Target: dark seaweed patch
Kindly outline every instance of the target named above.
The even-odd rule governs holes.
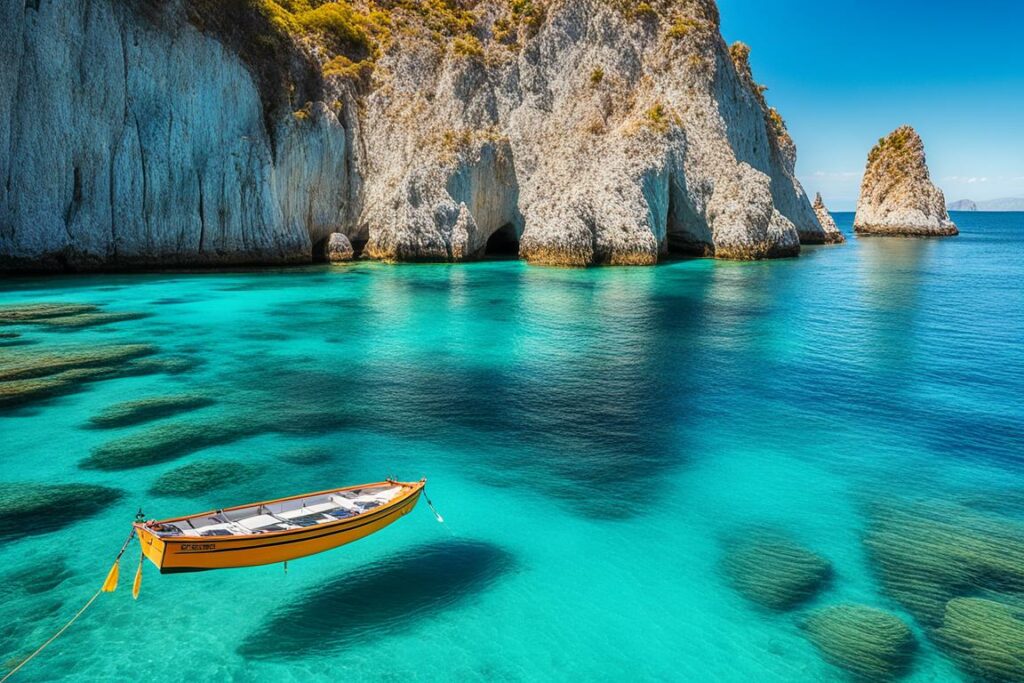
[[[0,538],[18,538],[56,530],[93,515],[122,497],[123,491],[109,487],[85,484],[63,484],[55,485],[0,483]]]
[[[149,317],[150,314],[134,312],[125,312],[121,313],[103,313],[83,314],[70,316],[52,317],[36,321],[36,324],[44,326],[49,329],[54,330],[70,331],[128,321],[137,320]]]
[[[286,452],[279,455],[278,459],[289,464],[302,465],[320,465],[332,462],[335,458],[335,453],[325,448],[313,447],[308,448],[302,448]]]
[[[79,346],[38,352],[21,351],[0,353],[0,382],[49,376],[68,370],[104,366],[108,367],[117,365],[155,353],[157,349],[151,345],[139,344],[130,345],[113,345],[94,347]]]
[[[762,607],[781,611],[791,609],[812,598],[825,587],[832,575],[832,567],[829,561],[801,545],[783,533],[772,530],[754,529],[746,534],[728,542],[722,564],[722,569],[730,584],[745,598]]]
[[[140,424],[213,405],[215,401],[207,396],[196,394],[181,394],[183,395],[160,396],[115,404],[108,407],[90,419],[90,423],[93,427],[104,428],[119,427]]]
[[[486,589],[514,565],[513,557],[502,548],[481,541],[446,541],[416,547],[390,559],[373,564],[361,570],[340,576],[308,591],[289,606],[277,611],[241,644],[239,652],[250,659],[289,659],[342,648],[355,641],[361,642],[411,627],[434,614]]]
[[[1024,682],[1024,600],[1011,598],[1000,601],[980,598],[956,598],[946,605],[942,626],[935,631],[935,638],[943,648],[962,668],[977,680],[999,682]]]
[[[188,464],[170,471],[159,477],[149,491],[154,494],[169,496],[192,497],[204,494],[217,489],[247,482],[260,473],[260,468],[254,465],[234,461],[220,460],[211,460]]]
[[[99,310],[99,306],[88,304],[58,303],[37,303],[0,306],[0,325],[9,324],[30,324],[52,318],[90,314]]]
[[[161,424],[106,443],[94,449],[88,458],[80,462],[80,467],[87,469],[121,470],[150,465],[175,459],[212,446],[224,445],[269,431],[263,424],[238,417],[231,417],[217,420],[176,421]]]
[[[71,347],[57,350],[0,352],[0,409],[18,408],[27,404],[78,391],[87,383],[128,375],[138,371],[136,363],[147,362],[141,357],[154,353],[156,348],[148,345],[117,345],[88,348],[84,347]]]
[[[859,680],[872,681],[885,681],[892,680],[900,675],[908,668],[916,648],[916,642],[910,627],[894,614],[867,606],[851,604],[839,604],[818,610],[809,615],[802,625],[807,637],[818,649],[824,659],[856,676]]]
[[[31,595],[44,594],[58,587],[73,574],[67,562],[67,558],[59,556],[47,559],[43,562],[38,562],[29,567],[5,573],[0,579],[0,594],[6,599],[13,593],[19,593]]]

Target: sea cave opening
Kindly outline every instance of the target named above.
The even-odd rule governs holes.
[[[493,260],[514,259],[518,258],[520,245],[519,236],[515,227],[512,223],[507,223],[492,234],[486,244],[484,251],[484,258]]]
[[[706,224],[691,207],[685,197],[685,188],[674,184],[682,181],[678,178],[673,178],[669,185],[665,241],[663,254],[668,260],[690,258],[710,255],[711,236]]]

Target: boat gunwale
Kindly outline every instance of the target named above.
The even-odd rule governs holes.
[[[309,497],[390,484],[403,487],[406,492],[385,504],[343,519],[318,524],[312,527],[303,527],[270,532],[211,537],[184,535],[162,536],[154,530],[146,526],[147,522],[137,522],[132,525],[141,533],[143,532],[166,544],[178,541],[185,542],[209,542],[213,539],[217,542],[260,540],[304,533],[344,525],[354,521],[364,521],[370,516],[390,509],[422,491],[427,480],[423,479],[417,482],[402,482],[390,480],[325,490],[229,507],[179,517],[150,521],[156,524],[164,524],[236,510]]]

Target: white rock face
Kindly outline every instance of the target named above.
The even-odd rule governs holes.
[[[120,267],[302,262],[311,258],[311,242],[326,235],[345,218],[349,180],[345,127],[326,106],[315,105],[304,120],[284,120],[279,127],[276,160],[263,121],[259,95],[249,71],[215,39],[198,33],[172,10],[145,17],[134,2],[41,0],[37,3],[0,2],[0,109],[0,251],[0,268]]]
[[[958,234],[958,229],[949,218],[943,193],[931,182],[922,140],[915,130],[908,126],[903,126],[881,140],[870,153],[858,204],[854,227],[857,234],[907,236],[952,236]]]
[[[719,34],[717,9],[711,0],[684,3],[689,29],[672,33],[670,17],[629,18],[602,0],[549,1],[545,22],[520,50],[489,42],[483,55],[459,56],[431,42],[404,41],[402,51],[386,56],[368,103],[364,129],[368,158],[361,232],[369,238],[368,254],[386,260],[459,260],[479,256],[493,233],[510,225],[521,239],[520,255],[531,262],[556,265],[652,264],[671,252],[743,259],[796,255],[801,242],[822,243],[829,241],[794,174],[795,150],[778,116],[768,110],[743,58],[735,64]],[[483,16],[501,16],[503,2],[484,2]]]
[[[830,244],[845,243],[845,238],[843,234],[839,229],[824,202],[820,193],[816,193],[813,208],[825,233],[825,243]]]
[[[545,13],[536,29],[519,28],[514,46],[495,39],[495,22],[512,16],[505,0],[483,0],[475,6],[482,50],[461,50],[420,34],[403,35],[379,58],[370,86],[360,92],[332,77],[316,101],[267,120],[257,76],[230,48],[187,23],[182,0],[7,1],[0,4],[0,92],[13,94],[0,101],[0,268],[93,268],[305,262],[330,233],[342,233],[379,259],[460,261],[485,256],[492,235],[518,238],[520,256],[536,264],[651,264],[674,252],[745,260],[796,255],[802,243],[830,242],[794,174],[795,146],[752,78],[744,50],[729,50],[720,37],[714,0],[655,3],[660,9],[631,17],[609,0],[536,0]]]
[[[348,238],[342,233],[332,233],[328,238],[326,243],[325,250],[326,259],[330,262],[345,262],[354,259],[354,250]]]

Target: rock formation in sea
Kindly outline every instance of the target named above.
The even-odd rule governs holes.
[[[94,0],[88,3],[37,0],[0,5],[0,92],[0,167],[0,268],[93,268],[307,262],[333,232],[346,235],[359,253],[386,260],[466,260],[485,255],[492,238],[531,262],[568,265],[649,264],[672,252],[741,259],[796,255],[801,244],[829,241],[794,173],[796,149],[778,112],[769,107],[749,68],[748,47],[723,43],[714,0],[660,0],[638,4],[612,0],[467,0],[463,2],[276,2],[272,0]]]
[[[880,140],[870,153],[863,181],[854,224],[855,232],[868,235],[921,236],[950,236],[958,234],[957,226],[949,219],[943,192],[932,183],[927,166],[923,142],[917,132],[909,126],[902,126]]]
[[[839,229],[824,202],[820,193],[816,193],[813,209],[825,234],[825,243],[834,244],[845,242],[845,237]]]
[[[354,256],[354,250],[348,238],[342,233],[334,233],[329,236],[326,246],[326,259],[330,262],[339,262],[350,261]]]

